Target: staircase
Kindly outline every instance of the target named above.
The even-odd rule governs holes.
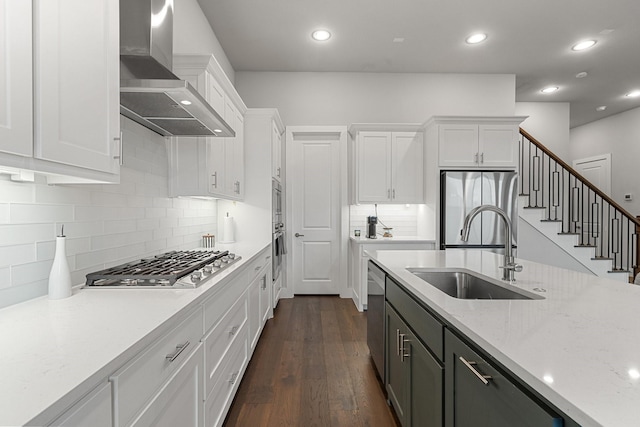
[[[578,263],[581,270],[590,272],[598,276],[626,282],[631,281],[640,270],[638,266],[640,220],[626,211],[608,196],[601,191],[524,130],[520,128],[520,163],[519,198],[518,205],[520,219],[530,225],[547,241],[542,243],[556,252],[558,248]]]

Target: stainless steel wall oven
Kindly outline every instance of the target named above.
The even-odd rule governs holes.
[[[272,252],[273,258],[272,269],[273,267],[272,276],[274,283],[279,277],[281,272],[283,256],[286,254],[285,241],[285,234],[282,212],[282,189],[281,184],[276,180],[272,180],[272,219],[273,223],[272,238]]]

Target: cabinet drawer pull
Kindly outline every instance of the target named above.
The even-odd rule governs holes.
[[[481,153],[480,156],[480,162],[481,164],[484,163],[484,153]]]
[[[214,180],[212,184],[211,185],[215,188],[217,188],[217,171],[215,172],[211,175]]]
[[[398,357],[400,354],[400,330],[398,329],[396,329],[396,353]]]
[[[465,360],[461,355],[459,359],[468,369],[472,371],[475,376],[481,381],[482,381],[484,385],[489,385],[489,381],[488,380],[492,379],[492,377],[488,375],[484,375],[474,368],[475,365],[477,365],[477,362]]]
[[[476,163],[477,165],[478,161],[478,153],[475,153],[474,158],[474,163]]]
[[[238,326],[234,326],[230,329],[229,334],[231,335],[235,335],[237,331],[239,328]]]
[[[231,385],[235,384],[236,381],[239,374],[239,372],[235,372],[237,373],[233,373],[229,381],[229,382]]]
[[[255,266],[255,271],[259,271],[261,268],[261,266],[257,266],[256,268]]]
[[[173,362],[190,344],[191,343],[187,340],[184,344],[176,346],[176,351],[172,354],[168,354],[167,353],[166,358],[169,362]]]
[[[411,342],[410,341],[410,340],[405,338],[405,335],[401,333],[402,337],[401,357],[401,360],[403,363],[406,357],[410,357],[410,354],[405,347],[405,343]]]

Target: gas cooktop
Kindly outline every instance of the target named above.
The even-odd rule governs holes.
[[[154,288],[194,288],[199,286],[227,267],[241,259],[242,258],[226,251],[202,250],[194,250],[190,251],[173,251],[87,274],[85,288],[127,288],[131,289]]]

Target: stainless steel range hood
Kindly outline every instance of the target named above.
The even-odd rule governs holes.
[[[120,113],[163,136],[206,136],[233,137],[236,133],[224,120],[188,82],[181,80],[171,72],[173,51],[173,0],[120,0]]]

